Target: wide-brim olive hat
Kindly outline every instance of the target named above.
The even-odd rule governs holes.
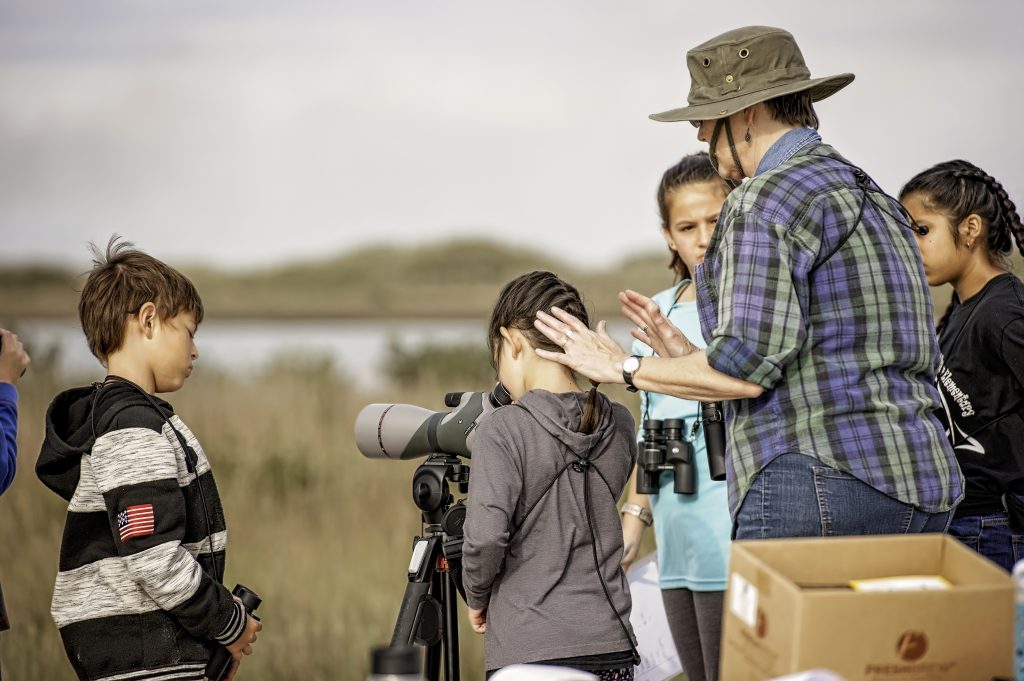
[[[812,79],[801,52],[793,36],[783,29],[761,26],[749,26],[729,31],[694,48],[687,53],[687,65],[691,79],[688,106],[650,115],[651,119],[659,121],[689,121],[712,120],[726,117],[753,105],[780,96],[809,91],[812,101],[819,101],[832,95],[854,80],[854,74],[848,73]]]

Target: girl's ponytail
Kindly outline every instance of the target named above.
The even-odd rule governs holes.
[[[588,392],[581,419],[580,426],[577,432],[584,434],[589,434],[593,433],[601,422],[601,413],[600,402],[598,398],[598,385],[595,383]]]

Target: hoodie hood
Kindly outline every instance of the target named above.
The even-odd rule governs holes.
[[[583,458],[593,448],[592,455],[597,455],[601,448],[596,445],[610,436],[613,427],[612,404],[606,396],[598,391],[596,400],[600,410],[600,421],[593,433],[587,434],[578,432],[585,407],[587,396],[587,392],[552,393],[545,390],[535,389],[524,394],[516,403],[528,411],[547,432],[557,439],[576,455]]]
[[[36,465],[36,473],[43,484],[67,501],[71,499],[79,481],[81,456],[90,452],[95,440],[94,425],[96,435],[105,432],[115,415],[126,407],[148,404],[133,386],[122,383],[112,383],[105,385],[97,384],[69,389],[57,395],[48,407],[45,422],[45,436]]]

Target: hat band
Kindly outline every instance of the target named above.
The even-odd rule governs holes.
[[[728,95],[735,95],[726,99],[754,94],[782,86],[789,85],[810,80],[810,72],[806,67],[798,66],[781,69],[777,69],[767,72],[764,87],[755,90],[743,92],[742,85],[738,80],[730,84],[715,86],[699,86],[694,88],[688,100],[690,106],[696,106],[721,102]]]

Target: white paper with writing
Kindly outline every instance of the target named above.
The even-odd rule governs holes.
[[[635,563],[627,573],[632,599],[630,622],[639,644],[638,648],[642,659],[641,664],[634,669],[634,681],[664,681],[682,673],[682,666],[671,635],[660,591],[656,553],[652,552]]]

